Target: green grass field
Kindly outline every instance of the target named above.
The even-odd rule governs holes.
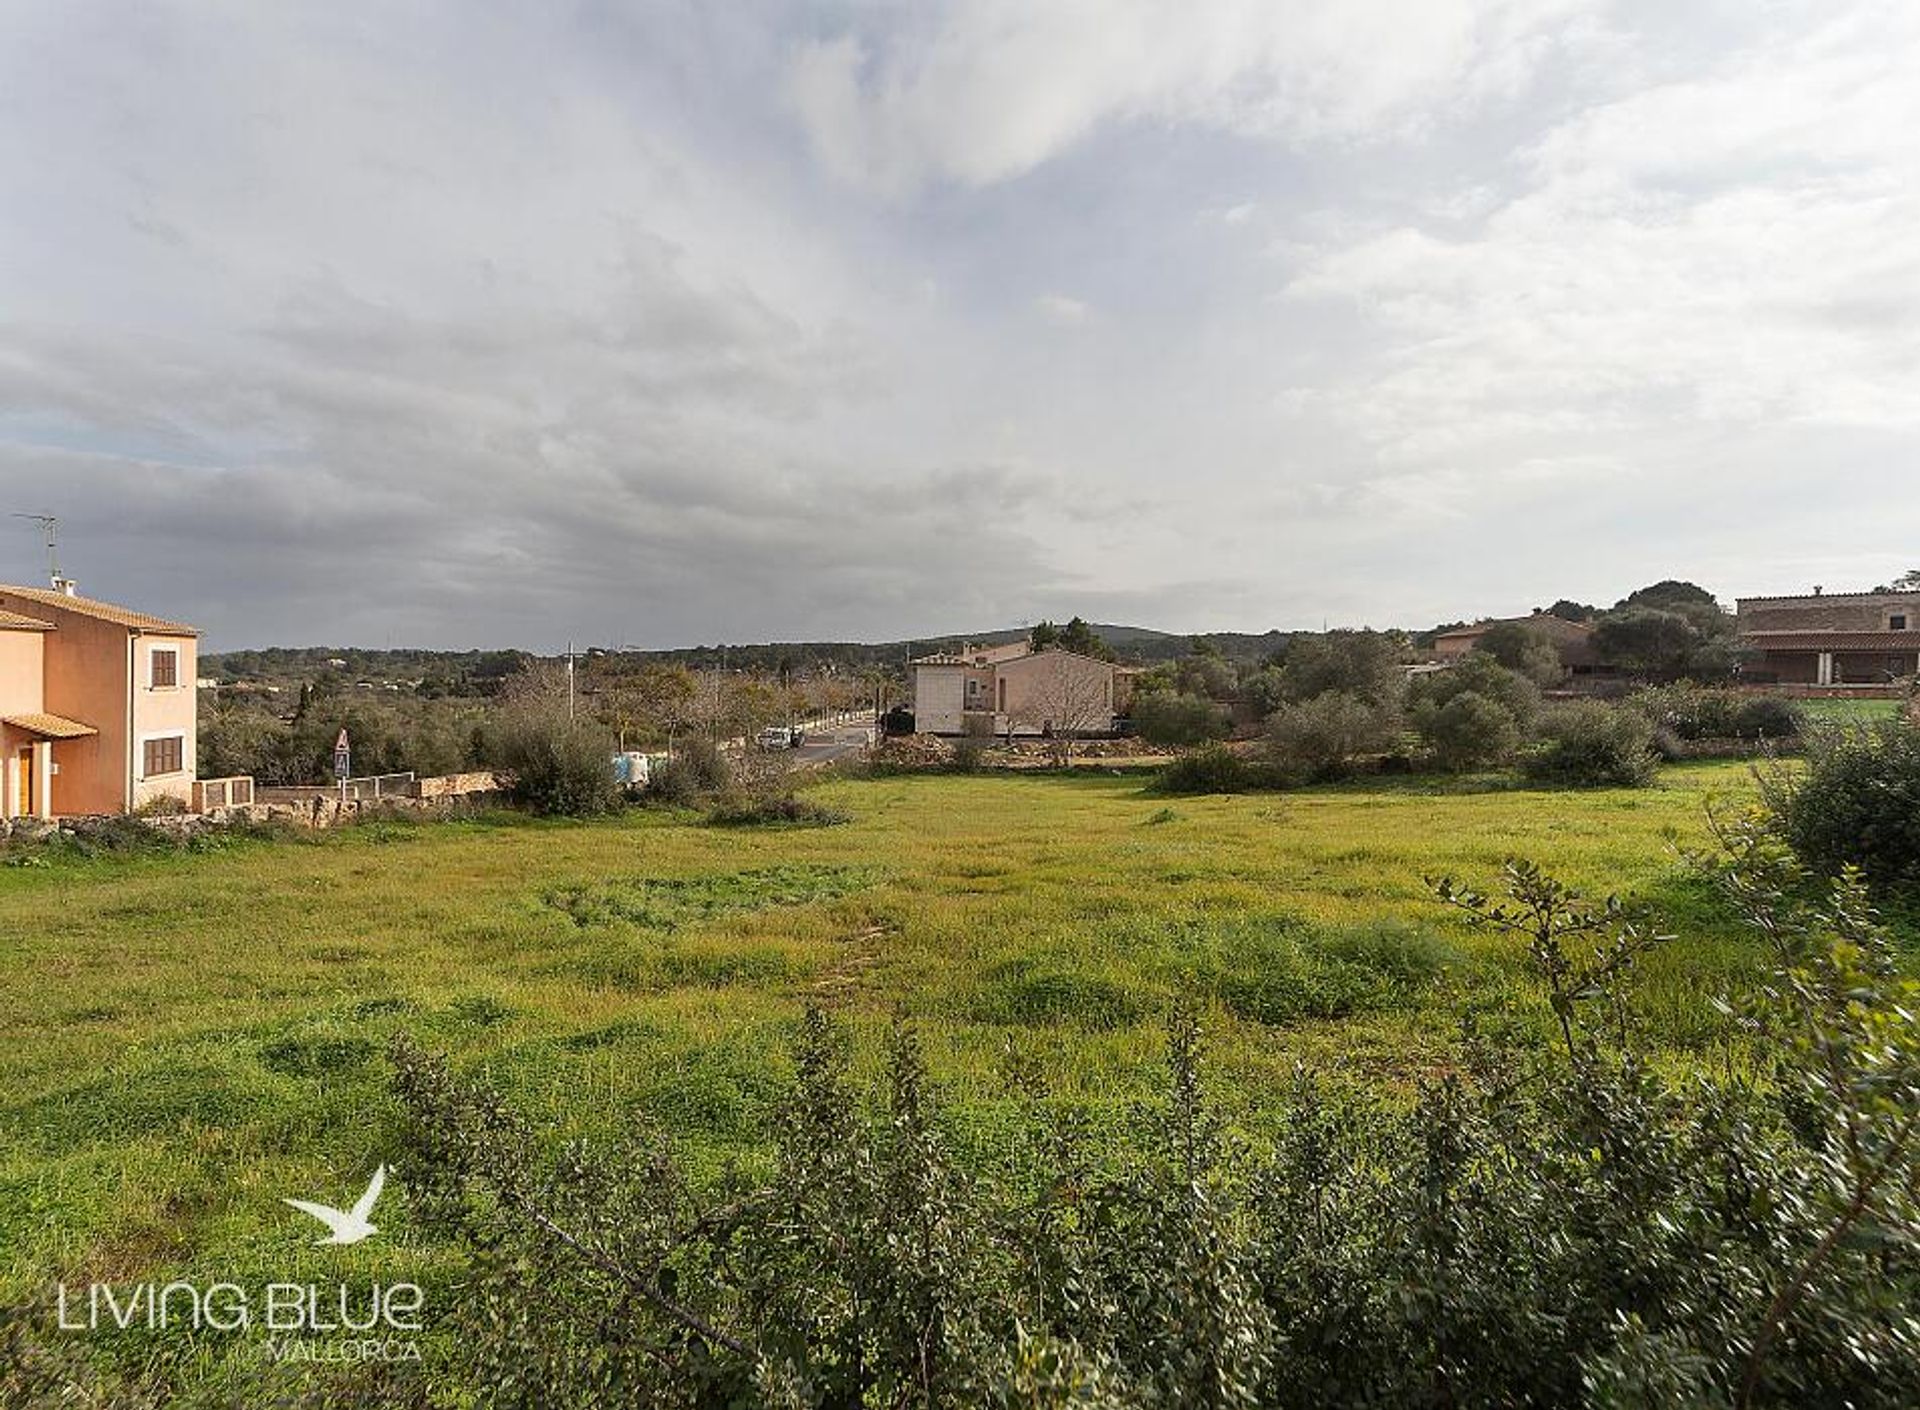
[[[1146,793],[1138,776],[920,776],[831,782],[820,793],[855,821],[818,831],[739,831],[649,812],[595,824],[494,821],[362,827],[309,840],[241,841],[200,854],[72,859],[0,870],[0,1301],[41,1296],[52,1282],[175,1276],[446,1276],[441,1255],[408,1230],[403,1200],[382,1205],[383,1238],[343,1253],[309,1248],[318,1226],[278,1202],[287,1195],[345,1204],[396,1143],[383,1048],[401,1030],[489,1075],[523,1111],[558,1134],[595,1132],[635,1114],[661,1125],[706,1169],[759,1147],[759,1116],[780,1091],[794,1022],[809,1003],[831,1005],[856,1027],[867,1062],[896,1012],[918,1023],[956,1131],[987,1149],[993,1141],[1010,1053],[1097,1113],[1151,1090],[1170,996],[1186,989],[1208,1005],[1212,1068],[1230,1105],[1257,1127],[1264,1093],[1302,1059],[1361,1082],[1401,1087],[1441,1064],[1463,1013],[1541,1018],[1516,942],[1470,933],[1431,899],[1422,877],[1444,871],[1485,886],[1508,855],[1536,857],[1569,882],[1663,904],[1684,936],[1649,965],[1641,991],[1654,1039],[1684,1062],[1721,1033],[1711,996],[1751,974],[1758,948],[1728,924],[1674,850],[1704,841],[1704,804],[1747,791],[1742,764],[1667,769],[1655,789],[1581,794],[1391,781],[1281,795],[1166,799]]]
[[[1895,718],[1900,711],[1902,702],[1898,700],[1879,699],[1825,698],[1795,701],[1796,706],[1806,715],[1822,722],[1851,725],[1872,723]]]

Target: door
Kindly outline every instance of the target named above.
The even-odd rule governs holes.
[[[34,780],[34,762],[35,752],[32,746],[25,746],[18,751],[18,797],[15,811],[17,816],[26,817],[33,816]]]

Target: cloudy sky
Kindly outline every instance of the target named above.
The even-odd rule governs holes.
[[[1302,0],[961,0],[913,5],[427,0],[310,4],[0,0],[0,508],[59,514],[64,564],[87,591],[203,623],[213,644],[536,645],[927,635],[1074,614],[1181,629],[1410,624],[1524,609],[1563,595],[1605,602],[1669,574],[1735,594],[1867,585],[1920,563],[1920,6],[1909,1]],[[39,581],[45,565],[32,524],[0,519],[0,580]]]

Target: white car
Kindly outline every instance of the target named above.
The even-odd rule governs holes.
[[[799,741],[798,732],[783,726],[770,726],[762,729],[757,737],[757,742],[760,748],[769,750],[795,747]]]

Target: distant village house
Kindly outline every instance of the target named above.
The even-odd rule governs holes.
[[[1027,641],[993,646],[968,646],[959,652],[935,654],[913,660],[915,730],[925,734],[1045,735],[1050,734],[1096,735],[1110,733],[1126,708],[1137,670],[1056,647],[1035,652]]]

